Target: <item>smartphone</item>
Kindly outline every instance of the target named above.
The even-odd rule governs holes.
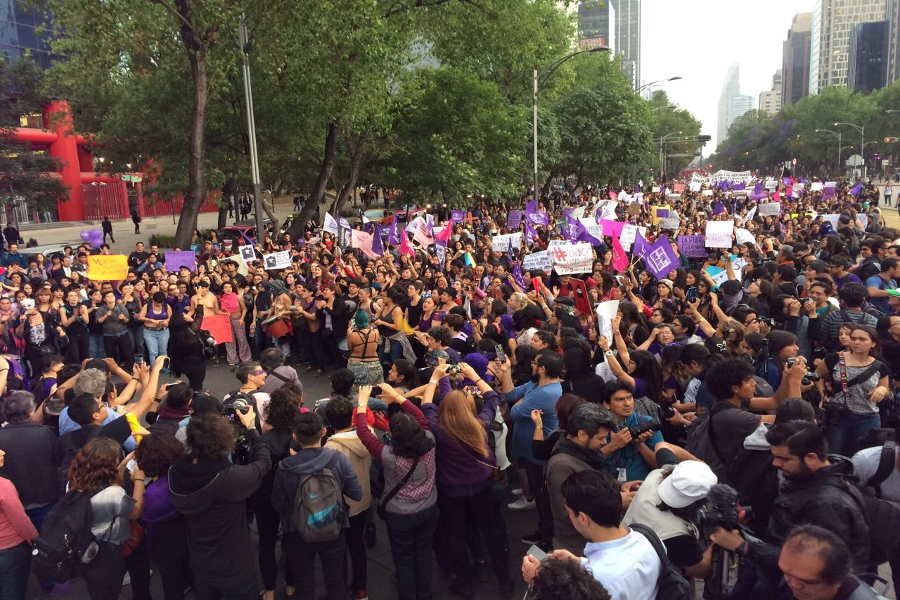
[[[142,355],[136,355],[135,358],[135,363],[138,364],[143,364],[144,360]]]
[[[170,360],[168,356],[166,358],[165,356],[163,363],[163,367],[164,369],[168,369],[170,365]]]
[[[686,295],[687,302],[692,303],[696,301],[697,297],[697,288],[692,286],[688,288]]]
[[[531,556],[535,558],[541,562],[547,557],[547,553],[542,550],[536,545],[533,545],[527,550],[526,555]]]
[[[461,368],[457,365],[448,365],[446,371],[448,375],[460,373],[461,372]]]
[[[502,345],[498,344],[495,347],[495,352],[497,360],[500,364],[505,364],[507,359]]]
[[[132,471],[136,465],[136,459],[132,458],[126,464],[126,468],[128,471]]]

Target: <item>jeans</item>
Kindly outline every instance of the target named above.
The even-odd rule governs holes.
[[[144,334],[145,328],[141,326],[139,327],[129,327],[128,332],[131,338],[135,356],[139,356],[143,357],[145,348],[144,339]]]
[[[259,539],[259,570],[262,577],[264,589],[268,591],[275,590],[278,566],[276,555],[276,549],[278,533],[280,522],[280,514],[267,502],[255,502],[253,506]],[[288,586],[294,586],[294,579],[290,562],[286,559],[285,564],[284,583]],[[283,555],[287,557],[286,541],[282,536],[281,546]]]
[[[208,582],[200,580],[195,580],[194,587],[194,596],[195,600],[259,600],[259,595],[257,583],[255,575],[246,581],[240,584],[229,587],[223,587],[213,582]]]
[[[385,518],[397,578],[398,596],[399,600],[432,600],[432,564],[431,551],[439,514],[438,504],[434,505],[416,514],[405,515],[386,513]]]
[[[155,330],[145,329],[143,334],[145,343],[149,354],[149,364],[151,368],[158,356],[167,356],[167,350],[170,333],[168,327],[161,330]]]
[[[89,334],[89,356],[92,358],[107,358],[103,338],[105,337],[101,334]]]
[[[439,491],[438,498],[441,514],[442,530],[447,539],[443,540],[449,549],[458,583],[463,589],[471,588],[471,572],[465,540],[467,523],[471,521],[477,526],[486,545],[498,584],[505,586],[510,580],[506,556],[503,550],[503,543],[493,516],[492,501],[492,487],[489,485],[482,490],[469,496],[447,496]]]
[[[872,430],[881,427],[880,415],[876,413],[862,415],[851,413],[845,413],[828,418],[825,432],[828,445],[829,453],[852,457],[859,449],[859,441]]]
[[[56,502],[55,501],[46,505],[26,510],[26,514],[29,518],[37,531],[41,531],[42,522],[51,509],[55,506]]]
[[[119,335],[103,335],[103,341],[107,357],[113,358],[126,372],[131,372],[134,362],[135,353],[131,338],[127,330]]]
[[[291,532],[284,535],[287,550],[286,559],[291,562],[291,566],[297,585],[297,599],[302,600],[316,600],[315,585],[314,560],[318,554],[323,573],[326,590],[326,599],[331,600],[346,600],[347,591],[346,587],[344,563],[345,545],[345,531],[336,541],[311,543],[304,542],[298,532]]]
[[[390,345],[389,352],[384,352],[384,339],[378,345],[379,358],[381,363],[390,365],[396,360],[404,358],[403,347],[400,343],[391,340],[387,341]]]
[[[28,578],[31,564],[31,547],[26,541],[16,546],[0,550],[0,600],[20,600],[25,598]]]

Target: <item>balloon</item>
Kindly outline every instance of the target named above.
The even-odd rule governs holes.
[[[92,238],[90,241],[91,248],[95,249],[99,249],[99,248],[103,243],[102,238]]]
[[[97,228],[92,228],[94,229],[90,230],[90,234],[92,238],[102,239],[103,235],[101,229]]]
[[[81,240],[85,242],[89,242],[91,239],[91,234],[90,230],[85,230],[80,233]]]

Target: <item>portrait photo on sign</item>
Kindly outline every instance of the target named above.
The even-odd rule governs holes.
[[[252,247],[248,246],[245,246],[240,248],[242,257],[246,261],[251,261],[255,259],[255,253]]]

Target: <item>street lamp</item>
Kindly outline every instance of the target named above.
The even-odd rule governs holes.
[[[533,179],[534,185],[533,200],[537,203],[539,194],[538,179],[538,121],[537,104],[539,91],[553,73],[558,68],[565,62],[578,55],[586,53],[594,53],[611,50],[605,46],[597,46],[597,47],[581,50],[567,55],[556,61],[543,69],[544,73],[539,80],[539,72],[537,68],[533,68]]]
[[[852,127],[859,132],[861,136],[860,153],[862,159],[863,165],[862,178],[865,179],[866,177],[866,167],[864,153],[865,143],[864,139],[865,135],[865,130],[864,126],[859,126],[854,124],[841,122],[837,122],[833,125],[838,126],[843,125]]]
[[[841,168],[842,152],[842,132],[837,132],[832,130],[822,129],[816,129],[815,132],[822,132],[830,134],[836,136],[838,140],[838,159],[837,163],[838,167],[838,176],[840,173]]]
[[[680,76],[674,76],[667,79],[663,79],[654,81],[641,86],[637,89],[636,93],[640,94],[641,91],[656,84],[664,82],[669,82],[684,79]]]
[[[663,145],[666,143],[668,139],[674,136],[679,136],[683,134],[683,131],[678,131],[676,132],[672,132],[656,140],[659,145],[659,153],[661,173],[665,176],[665,163],[666,161],[663,150]],[[672,141],[678,141],[677,139]]]
[[[677,105],[673,104],[670,104],[663,106],[653,109],[652,113],[653,112],[657,112],[661,110],[668,109],[673,109],[677,108]]]

